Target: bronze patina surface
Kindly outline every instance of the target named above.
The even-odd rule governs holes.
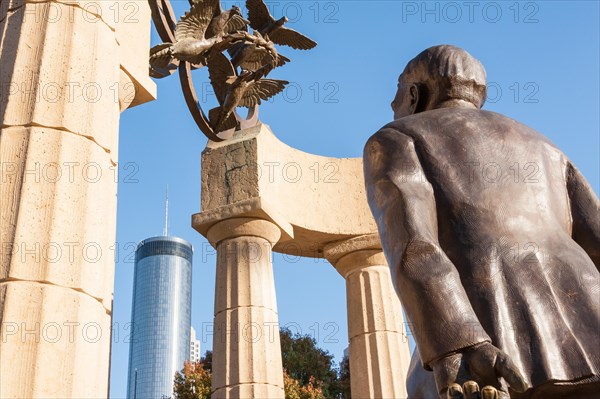
[[[394,283],[415,336],[420,364],[413,363],[408,381],[410,398],[591,398],[600,396],[600,207],[598,198],[573,163],[543,135],[516,121],[496,113],[481,110],[486,94],[485,68],[464,50],[451,46],[438,46],[425,50],[409,63],[399,79],[397,96],[391,104],[396,118],[370,138],[364,150],[364,170],[369,203],[375,217]]]
[[[235,129],[252,127],[258,123],[258,104],[281,92],[289,82],[265,78],[275,68],[285,64],[291,60],[277,52],[275,44],[288,46],[296,49],[307,50],[316,46],[316,42],[298,32],[284,26],[288,20],[285,16],[277,20],[270,14],[266,5],[262,0],[246,0],[249,20],[244,19],[240,7],[234,6],[224,12],[219,0],[190,0],[190,9],[176,23],[170,0],[151,0],[150,5],[155,26],[163,42],[150,50],[150,75],[155,78],[169,77],[175,70],[179,69],[180,81],[187,106],[200,130],[212,141],[223,141],[231,138]],[[204,114],[194,88],[191,71],[208,65],[210,77],[219,105],[209,111],[208,117]],[[237,106],[249,108],[248,118],[242,118],[236,111]],[[228,52],[231,61],[223,53]],[[248,25],[254,32],[249,32]]]

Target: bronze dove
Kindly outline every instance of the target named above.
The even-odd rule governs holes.
[[[285,16],[277,20],[270,14],[266,5],[263,0],[246,0],[246,4],[248,11],[248,18],[253,29],[259,32],[265,37],[267,37],[276,44],[289,46],[296,49],[305,50],[314,48],[317,44],[313,40],[292,29],[283,26],[289,20]]]
[[[234,66],[223,53],[213,53],[208,61],[209,76],[220,106],[209,111],[209,120],[214,131],[219,132],[237,127],[237,121],[234,114],[235,107],[252,107],[261,104],[261,100],[267,100],[282,91],[289,82],[281,80],[265,79],[260,79],[262,71],[245,71],[237,77]]]
[[[231,56],[234,67],[240,67],[245,70],[256,71],[264,67],[269,66],[269,71],[276,67],[282,66],[291,60],[278,53],[272,41],[266,40],[257,30],[254,33],[246,38],[246,43],[235,46],[231,48]]]
[[[191,9],[182,16],[176,26],[175,33],[175,43],[164,43],[152,48],[150,52],[150,64],[157,77],[168,76],[169,70],[173,69],[172,64],[173,58],[183,61],[187,61],[193,64],[205,64],[209,51],[214,47],[223,50],[236,41],[245,39],[244,33],[233,33],[237,27],[243,28],[246,24],[245,20],[238,15],[234,9],[221,14],[219,0],[205,0],[193,3]],[[212,25],[211,37],[207,37],[207,30]]]
[[[247,25],[250,25],[249,21],[243,18],[240,8],[234,5],[231,9],[221,13],[219,6],[217,13],[218,13],[211,21],[206,31],[205,38],[211,38],[217,36],[223,36],[227,34],[231,34],[239,31],[243,31],[247,30]]]

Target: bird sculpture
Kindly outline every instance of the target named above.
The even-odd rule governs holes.
[[[175,28],[175,42],[159,44],[150,50],[150,64],[153,77],[164,77],[170,75],[173,65],[173,58],[195,64],[206,65],[209,53],[213,48],[217,51],[221,51],[242,40],[247,36],[242,32],[248,22],[242,18],[239,8],[235,7],[222,13],[219,0],[205,0],[192,3],[191,9],[182,16]]]
[[[200,128],[209,139],[219,141],[224,139],[217,134],[239,127],[247,127],[259,120],[254,112],[246,121],[235,112],[237,107],[253,108],[281,92],[289,82],[266,78],[273,69],[291,61],[278,52],[274,44],[286,45],[296,49],[306,50],[316,46],[316,42],[298,32],[284,26],[288,20],[285,16],[277,20],[270,14],[263,0],[245,0],[248,11],[248,20],[244,19],[240,8],[234,5],[230,10],[223,11],[219,0],[190,0],[191,7],[173,27],[169,0],[160,0],[164,5],[153,11],[153,19],[163,36],[168,36],[170,41],[153,47],[150,52],[150,76],[160,78],[171,75],[180,63],[186,63],[180,79],[187,105]],[[197,98],[189,71],[208,65],[209,77],[218,101],[219,105],[209,111],[206,117]],[[165,18],[165,8],[169,15]],[[229,53],[229,59],[223,52]]]
[[[239,67],[245,70],[256,71],[264,67],[270,66],[270,70],[276,67],[282,66],[291,60],[277,52],[273,42],[265,39],[258,31],[254,31],[252,35],[249,34],[244,43],[240,43],[230,48],[231,60],[235,68]]]
[[[209,110],[209,121],[214,131],[219,132],[237,127],[234,111],[237,106],[250,108],[260,104],[262,100],[267,100],[282,91],[289,82],[281,80],[267,79],[261,79],[263,73],[260,69],[256,71],[246,70],[238,76],[233,65],[223,53],[214,53],[208,60],[209,77],[220,106]]]
[[[218,5],[216,13],[217,15],[213,17],[206,30],[205,37],[210,38],[221,35],[234,33],[240,31],[247,30],[247,26],[251,23],[243,18],[240,7],[234,5],[231,9],[224,12],[221,11],[220,4],[218,3]]]
[[[263,0],[246,0],[246,4],[248,11],[248,17],[251,26],[254,30],[259,32],[263,37],[267,38],[276,44],[289,46],[295,49],[306,50],[314,48],[317,44],[313,40],[292,29],[283,26],[289,20],[285,16],[277,20],[272,16]]]

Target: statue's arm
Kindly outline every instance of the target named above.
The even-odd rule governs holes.
[[[569,196],[572,219],[572,234],[573,238],[588,254],[600,272],[600,201],[585,178],[580,172],[572,163],[568,162],[567,167],[567,188]]]
[[[377,224],[385,254],[390,266],[393,280],[413,329],[423,364],[429,370],[436,359],[482,342],[490,341],[474,312],[456,269],[440,246],[437,237],[437,216],[433,188],[427,180],[419,161],[412,139],[396,130],[387,128],[381,130],[369,139],[364,151],[364,174],[369,204]]]

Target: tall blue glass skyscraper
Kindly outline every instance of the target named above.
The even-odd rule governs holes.
[[[190,351],[192,258],[193,249],[190,243],[180,238],[167,236],[148,238],[139,244],[136,251],[132,313],[132,329],[129,358],[128,389],[127,399],[159,399],[163,397],[172,397],[174,374],[183,368],[184,361],[189,359]]]

